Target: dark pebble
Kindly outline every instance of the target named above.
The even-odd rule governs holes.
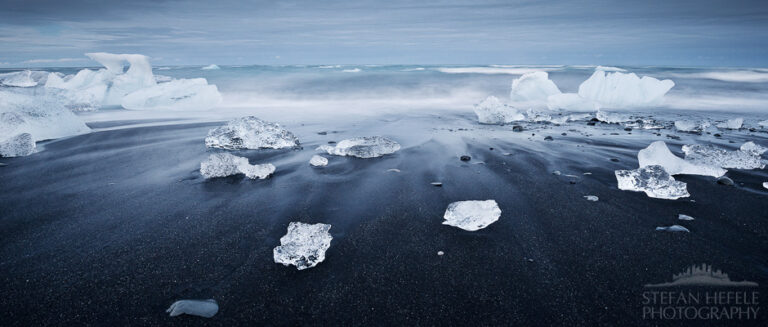
[[[470,161],[471,159],[471,157],[467,155],[462,155],[460,158],[461,161]]]
[[[725,176],[722,176],[717,179],[717,183],[723,185],[732,186],[734,185],[734,181],[731,179]]]

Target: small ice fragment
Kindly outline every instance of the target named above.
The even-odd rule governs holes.
[[[171,317],[175,317],[184,314],[198,316],[207,318],[211,318],[218,312],[219,308],[215,300],[210,299],[208,300],[180,300],[173,303],[166,311]]]
[[[330,246],[332,238],[329,232],[331,225],[319,223],[315,224],[307,224],[299,222],[291,222],[287,229],[287,233],[280,239],[281,245],[274,248],[273,253],[275,263],[280,263],[286,266],[291,265],[296,266],[297,270],[302,270],[313,267],[325,260],[325,252]]]
[[[219,70],[220,68],[219,66],[215,64],[213,64],[200,68],[203,70]]]
[[[437,254],[439,256],[443,256],[444,254],[444,252],[442,251],[438,251]]]
[[[752,142],[747,142],[741,146],[740,150],[731,151],[710,145],[684,145],[682,149],[685,154],[685,160],[698,165],[706,165],[716,167],[740,169],[761,169],[766,166],[760,155],[767,149]]]
[[[279,124],[267,122],[259,119],[253,116],[249,116],[230,120],[226,125],[210,130],[205,140],[206,147],[229,149],[252,149],[269,148],[276,149],[296,147],[299,146],[299,141],[293,133],[282,128]]]
[[[688,229],[682,226],[678,225],[672,225],[670,226],[656,227],[657,232],[658,231],[677,232],[690,232]]]
[[[592,175],[592,173],[590,172],[584,172],[583,175]]]
[[[26,156],[33,153],[35,150],[36,145],[34,140],[31,134],[27,133],[22,133],[1,141],[0,142],[0,157],[17,157]]]
[[[717,125],[718,128],[727,129],[739,129],[742,127],[743,123],[743,118],[733,118],[735,119],[730,119]]]
[[[207,179],[211,178],[224,177],[242,173],[251,179],[264,179],[273,174],[276,168],[273,164],[250,165],[247,158],[235,156],[228,153],[217,153],[209,156],[207,160],[201,163],[200,173]]]
[[[768,148],[763,147],[754,143],[755,142],[749,141],[747,142],[746,142],[740,147],[740,151],[742,151],[750,153],[754,155],[759,156],[768,151]]]
[[[599,109],[599,105],[595,102],[591,100],[583,98],[577,94],[573,93],[562,93],[550,95],[547,99],[547,105],[548,109],[553,110],[585,111],[595,111]],[[577,115],[579,114],[571,114],[568,118],[568,120],[579,120],[584,119],[585,114]],[[586,115],[587,116],[591,117],[591,115],[587,114]]]
[[[444,215],[445,220],[443,224],[457,227],[469,231],[475,231],[486,227],[492,223],[498,220],[501,214],[501,210],[495,200],[486,200],[484,201],[460,201],[449,204]]]
[[[651,165],[632,170],[616,170],[615,175],[617,179],[619,189],[632,191],[645,192],[648,197],[674,200],[680,198],[689,196],[686,183],[675,180],[662,166],[656,165]]]
[[[327,145],[323,145],[317,148],[317,150],[324,151],[331,155],[346,156],[351,156],[361,158],[374,158],[393,153],[399,150],[401,146],[396,142],[387,138],[379,136],[370,136],[368,137],[357,137],[343,140],[337,143],[336,146]]]
[[[309,162],[311,166],[318,167],[327,166],[328,164],[328,159],[324,157],[317,155],[313,155]]]
[[[653,165],[658,165],[663,167],[665,171],[671,175],[686,174],[700,175],[716,177],[724,175],[727,171],[716,166],[711,165],[708,163],[689,160],[685,145],[682,150],[686,153],[686,161],[676,156],[670,151],[665,142],[661,141],[657,141],[652,143],[647,147],[638,152],[639,167],[643,167]]]
[[[562,173],[558,170],[556,170],[552,172],[553,175],[560,176]]]
[[[592,195],[588,195],[583,197],[589,201],[591,201],[595,202],[599,200],[600,199],[596,196]]]
[[[762,182],[762,186],[766,189],[768,189],[768,182],[764,182],[763,184]]]
[[[678,217],[679,220],[691,221],[695,219],[694,218],[688,215],[683,214],[679,214]]]
[[[391,172],[400,173],[401,171],[401,170],[393,168],[389,169],[388,168],[386,172]]]
[[[440,182],[431,182],[430,184],[437,187],[440,187],[444,184]]]
[[[474,111],[477,116],[479,124],[497,124],[501,125],[517,121],[525,120],[525,116],[513,108],[501,103],[495,96],[490,96],[480,103],[474,106]]]

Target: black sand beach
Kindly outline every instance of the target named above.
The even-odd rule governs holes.
[[[218,150],[206,149],[203,140],[208,130],[221,123],[205,123],[112,129],[45,143],[43,152],[20,158],[2,158],[0,170],[0,325],[10,326],[321,325],[678,325],[679,321],[644,321],[642,307],[644,284],[664,282],[693,264],[708,263],[728,273],[732,280],[757,282],[760,294],[768,294],[768,191],[760,185],[768,180],[767,170],[728,170],[736,186],[718,185],[713,177],[675,176],[687,183],[691,197],[674,201],[648,198],[645,194],[618,190],[613,170],[637,168],[636,152],[655,140],[663,140],[680,156],[680,144],[710,142],[733,149],[750,140],[766,146],[768,133],[743,131],[723,133],[723,138],[663,131],[626,131],[617,125],[574,122],[567,125],[525,124],[524,132],[513,132],[511,126],[485,126],[474,123],[474,116],[408,116],[365,120],[332,126],[287,124],[302,142],[303,149],[234,151],[254,164],[272,162],[278,169],[270,179],[253,181],[241,176],[206,180],[199,174],[200,161]],[[324,263],[304,271],[274,263],[271,253],[291,221],[331,223],[333,240]],[[330,164],[324,168],[311,168],[307,162],[320,144],[361,135],[384,135],[400,142],[404,149],[383,158],[363,159],[329,156]],[[441,224],[446,206],[453,201],[496,199],[503,213],[499,221],[473,233]],[[164,310],[177,299],[217,299],[220,313],[210,319],[188,316],[169,318]],[[657,232],[656,226],[685,225],[691,233]],[[765,301],[757,320],[739,321],[743,325],[766,325]],[[677,214],[693,215],[694,221],[678,221]],[[92,128],[113,128],[121,122],[110,122]],[[599,196],[597,203],[585,200],[586,194]],[[459,161],[459,155],[470,155],[470,162]],[[698,326],[716,322],[697,321]]]

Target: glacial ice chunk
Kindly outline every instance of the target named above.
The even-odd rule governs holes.
[[[723,129],[739,129],[742,127],[743,123],[743,118],[736,118],[732,119],[729,119],[724,122],[717,124],[717,127]]]
[[[90,111],[98,109],[102,106],[108,90],[108,83],[111,77],[110,73],[104,70],[94,71],[88,69],[84,69],[75,74],[62,77],[57,73],[50,73],[47,79],[45,86],[46,90],[51,93],[57,95],[66,100],[65,106],[74,111]]]
[[[615,175],[617,179],[619,189],[624,190],[640,192],[645,192],[647,196],[654,198],[675,200],[676,199],[689,196],[686,183],[675,180],[662,166],[656,165],[651,165],[632,170],[616,170]]]
[[[313,267],[325,260],[325,253],[330,246],[332,238],[329,232],[331,225],[319,223],[315,224],[307,224],[299,222],[291,222],[287,229],[287,233],[280,240],[281,245],[274,248],[273,253],[275,263],[280,263],[286,266],[292,265],[296,266],[297,270],[302,270]]]
[[[599,109],[600,107],[597,103],[589,99],[584,98],[575,93],[561,93],[550,95],[547,99],[547,107],[551,110],[585,111],[594,111]]]
[[[589,201],[591,201],[595,202],[599,200],[599,197],[592,195],[588,195],[586,196],[582,196]]]
[[[336,146],[327,145],[323,145],[317,148],[317,150],[327,152],[328,154],[340,156],[351,156],[361,158],[369,158],[380,157],[384,155],[391,154],[399,150],[401,146],[396,142],[387,138],[379,136],[369,136],[365,137],[357,137],[340,141]]]
[[[683,150],[686,154],[686,160],[675,156],[669,149],[664,141],[657,141],[652,143],[647,147],[638,152],[638,161],[640,167],[656,165],[663,167],[665,171],[671,175],[685,174],[700,175],[718,177],[724,175],[727,171],[715,165],[705,162],[700,162],[692,160],[688,160],[688,155],[684,146]]]
[[[580,85],[578,93],[581,97],[597,102],[603,108],[625,108],[644,107],[656,105],[661,103],[665,94],[676,84],[670,80],[661,80],[646,76],[639,78],[635,73],[625,73],[617,72],[607,73],[602,70],[596,70],[591,77]]]
[[[205,140],[206,147],[235,150],[233,149],[253,149],[270,148],[275,149],[290,148],[299,146],[299,140],[294,134],[286,130],[276,123],[272,123],[261,120],[253,116],[247,116],[231,120],[224,125],[220,127],[210,130]]]
[[[615,113],[606,112],[599,109],[596,114],[596,118],[600,121],[608,123],[621,123],[626,122],[632,120],[630,116],[625,114]]]
[[[749,142],[746,142],[741,146],[739,150],[742,151],[753,154],[754,155],[759,156],[768,151],[768,148],[758,145],[751,141],[747,141]]]
[[[694,220],[694,218],[688,215],[683,214],[679,214],[678,217],[679,220],[692,221]]]
[[[15,87],[33,87],[38,85],[38,81],[33,77],[33,71],[27,70],[18,72],[4,73],[0,74],[0,86]],[[34,72],[39,79],[41,74],[46,74],[43,72]]]
[[[328,159],[324,157],[317,155],[313,155],[309,162],[312,166],[318,167],[327,166],[328,164]]]
[[[0,157],[17,157],[26,156],[33,153],[36,145],[34,140],[31,134],[27,133],[22,133],[4,140],[0,140]]]
[[[476,231],[484,228],[498,220],[501,214],[500,208],[495,200],[486,200],[484,201],[460,201],[451,203],[447,208],[444,215],[444,225],[448,225],[460,228],[469,231]]]
[[[207,318],[211,318],[218,312],[219,308],[217,302],[212,299],[207,300],[180,300],[173,303],[166,311],[171,317],[175,317],[184,314],[198,316]]]
[[[746,142],[739,150],[731,151],[711,145],[683,145],[683,151],[685,154],[685,160],[695,164],[726,168],[741,169],[761,169],[766,166],[761,157],[761,156],[767,149],[751,142]]]
[[[209,156],[207,160],[201,163],[200,173],[207,179],[212,178],[225,177],[242,173],[247,177],[251,179],[264,179],[273,174],[276,168],[273,164],[250,165],[247,158],[235,156],[228,153],[217,153]]]
[[[215,85],[209,85],[206,79],[202,78],[196,78],[194,79],[178,79],[137,90],[124,96],[121,102],[122,107],[126,109],[137,110],[180,110],[195,111],[206,110],[216,106],[223,100]]]
[[[656,227],[657,232],[658,231],[677,232],[690,232],[688,229],[682,226],[678,225],[672,225],[670,226]]]
[[[483,124],[497,124],[501,125],[517,121],[525,120],[525,116],[517,111],[517,110],[507,105],[503,104],[495,96],[490,96],[480,103],[474,106],[474,111],[478,117],[478,121]]]
[[[553,81],[549,80],[547,72],[539,71],[524,74],[513,81],[510,94],[510,98],[512,102],[534,107],[546,107],[548,97],[552,95],[560,94],[561,92]]]
[[[761,185],[766,189],[768,189],[768,182],[765,182]]]
[[[8,91],[0,90],[0,140],[5,140],[20,134],[29,133],[35,141],[41,141],[91,132],[79,117],[63,106],[57,98],[43,94],[35,96]]]
[[[219,66],[215,64],[210,64],[212,65],[205,66],[200,69],[204,70],[219,70],[220,68]]]
[[[153,75],[149,58],[143,55],[135,54],[115,54],[103,53],[86,53],[86,56],[103,65],[107,70],[107,74],[105,74],[105,80],[110,82],[104,101],[104,105],[120,105],[124,96],[128,94],[143,88],[155,86],[156,82]],[[129,64],[128,69],[124,71],[124,62]]]

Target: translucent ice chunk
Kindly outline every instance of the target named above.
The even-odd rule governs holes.
[[[666,172],[672,175],[686,174],[700,175],[718,177],[724,175],[727,171],[716,165],[713,165],[709,162],[705,162],[692,160],[688,160],[688,154],[685,160],[676,156],[670,151],[665,142],[661,141],[657,141],[650,144],[647,148],[643,149],[638,152],[638,161],[640,167],[655,165],[662,166]],[[683,151],[687,153],[684,146]]]
[[[674,200],[683,197],[689,197],[686,183],[675,180],[662,166],[656,165],[651,165],[632,170],[616,170],[615,175],[617,179],[619,189],[624,190],[640,192],[645,192],[647,196],[652,198],[669,199]]]
[[[460,201],[451,203],[447,208],[444,215],[445,220],[443,224],[457,227],[469,231],[475,231],[484,228],[498,220],[501,214],[501,210],[495,200],[486,200],[484,201]]]
[[[24,71],[0,74],[0,86],[19,87],[35,87],[38,83],[32,76],[33,72],[29,70]]]
[[[279,124],[267,122],[259,119],[253,116],[247,116],[229,121],[226,125],[210,130],[205,140],[206,147],[229,149],[251,149],[270,148],[275,149],[296,147],[299,146],[299,140],[290,132],[282,128]]]
[[[219,104],[222,100],[220,93],[215,85],[209,85],[204,77],[194,79],[185,79],[173,80],[135,91],[124,96],[121,101],[122,108],[137,110],[177,110],[194,111],[207,110],[214,107]]]
[[[497,124],[502,125],[516,121],[525,120],[525,116],[513,108],[501,103],[495,96],[490,96],[480,103],[474,106],[474,111],[478,117],[478,121],[483,124]]]
[[[362,158],[373,158],[393,153],[399,150],[401,146],[396,142],[387,138],[379,136],[370,136],[366,137],[357,137],[340,141],[336,146],[327,145],[323,145],[317,148],[317,150],[324,151],[331,155],[346,156],[350,156]]]
[[[707,122],[701,122],[686,120],[679,120],[674,122],[675,127],[678,131],[687,132],[701,132],[711,125]]]
[[[198,316],[207,318],[211,318],[218,312],[219,308],[217,302],[212,299],[207,300],[180,300],[173,303],[166,311],[172,317],[178,316],[184,314]]]
[[[0,90],[0,141],[24,133],[29,133],[35,141],[41,141],[91,132],[79,117],[63,106],[59,99],[44,94],[38,95],[30,95]]]
[[[34,152],[36,144],[31,134],[27,133],[22,133],[4,140],[0,140],[0,157],[15,157],[26,156]]]
[[[251,179],[264,179],[273,174],[276,168],[273,164],[250,165],[247,158],[235,156],[228,153],[217,153],[209,156],[207,160],[201,163],[200,173],[206,178],[225,177],[242,173]]]
[[[747,141],[749,142],[745,142],[740,148],[740,151],[742,151],[753,154],[754,155],[759,156],[768,151],[768,148],[758,145],[751,141]]]
[[[546,107],[549,96],[561,93],[555,83],[548,79],[548,73],[542,71],[538,71],[524,74],[513,81],[510,94],[510,101],[530,107]]]
[[[766,189],[768,189],[768,182],[765,182],[761,185]]]
[[[313,155],[309,162],[310,164],[311,165],[316,167],[327,166],[328,164],[328,159],[324,157],[317,155]]]
[[[765,163],[762,160],[761,155],[766,149],[751,142],[746,142],[739,150],[731,151],[711,145],[683,145],[683,151],[685,154],[685,160],[695,164],[726,168],[741,169],[761,169],[765,167]]]
[[[690,232],[688,229],[682,226],[678,225],[671,225],[673,226],[656,227],[657,232],[658,231],[677,232]]]
[[[718,128],[727,129],[739,129],[742,127],[743,123],[743,118],[733,118],[735,119],[730,119],[717,125]]]
[[[599,109],[596,114],[596,118],[601,121],[608,123],[620,123],[630,121],[632,120],[630,116],[625,114],[614,113],[606,112]]]
[[[588,195],[583,197],[589,201],[591,201],[595,202],[599,200],[599,197],[592,195]]]
[[[307,224],[299,222],[291,222],[288,227],[287,234],[280,239],[281,245],[274,248],[273,253],[275,263],[280,263],[286,266],[291,265],[296,266],[297,270],[302,270],[313,267],[325,260],[325,252],[330,246],[332,238],[329,232],[331,225],[319,223],[317,224]]]
[[[623,73],[619,72],[607,73],[602,70],[596,70],[591,77],[580,85],[578,93],[581,97],[597,102],[601,107],[608,108],[622,108],[643,107],[655,105],[661,103],[665,94],[676,84],[670,80],[661,80],[646,76],[640,78],[633,73]]]

